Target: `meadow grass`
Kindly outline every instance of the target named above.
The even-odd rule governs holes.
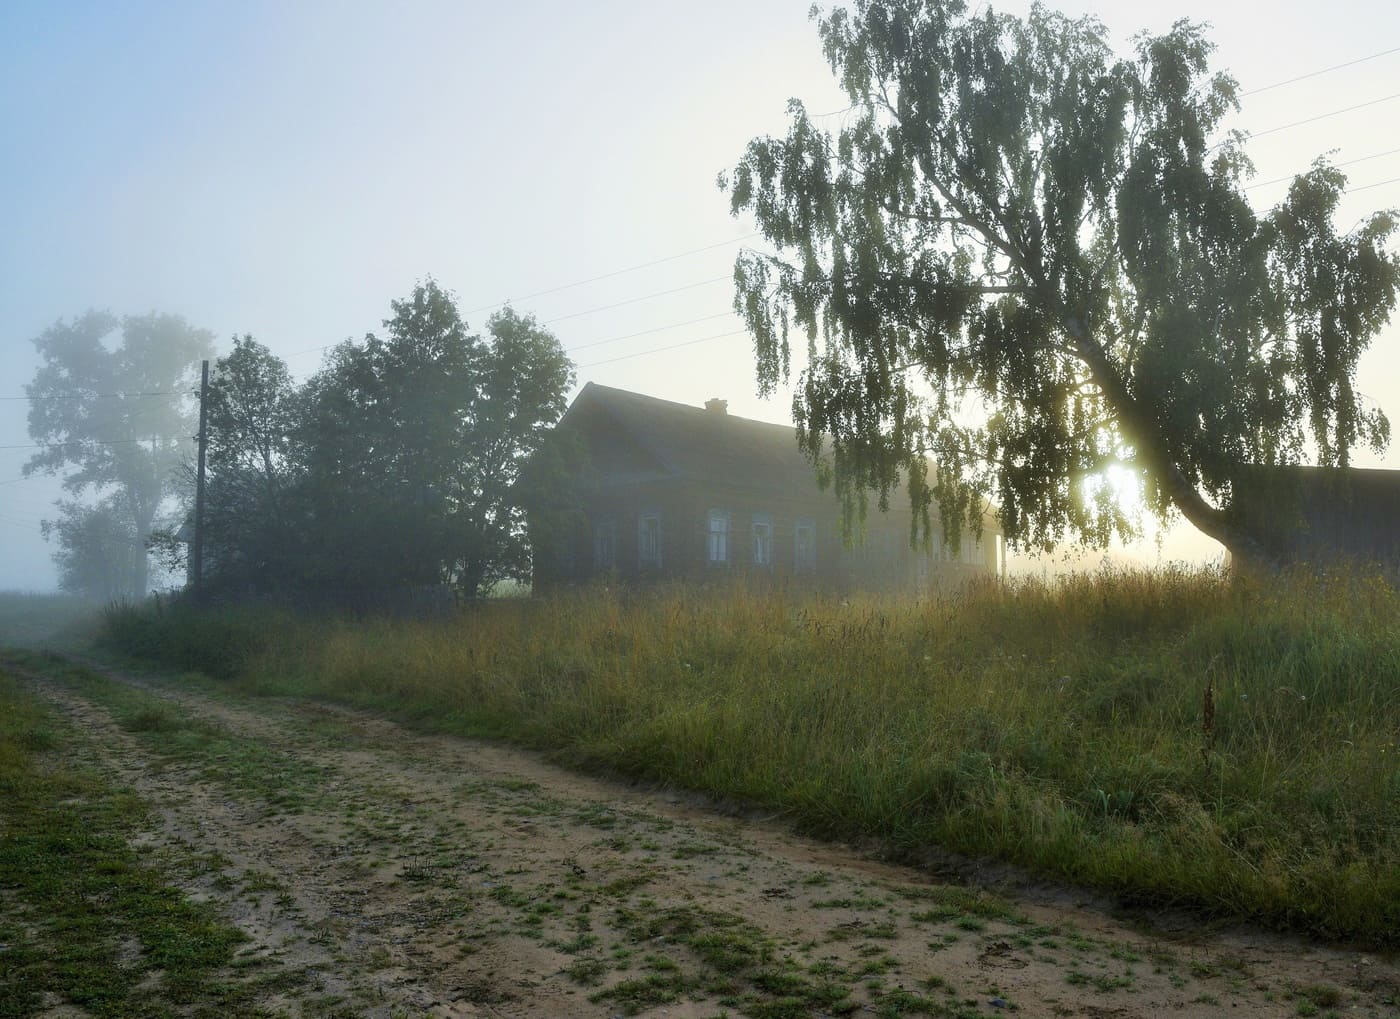
[[[1009,862],[1035,873],[1114,893],[1132,903],[1190,908],[1208,916],[1379,944],[1400,944],[1400,595],[1383,578],[1354,575],[1249,578],[1171,570],[1152,573],[1119,572],[973,588],[963,596],[924,600],[800,597],[750,590],[591,590],[526,602],[485,604],[447,621],[306,620],[271,612],[196,609],[168,604],[110,611],[103,640],[113,649],[176,667],[220,674],[253,691],[327,698],[379,710],[421,727],[521,741],[569,761],[780,811],[804,830],[821,836],[871,838],[910,860],[940,851]]]
[[[65,594],[0,591],[0,646],[29,647],[64,645],[75,646],[91,639],[94,625],[103,607],[101,602]]]

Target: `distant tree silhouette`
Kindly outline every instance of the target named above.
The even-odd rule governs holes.
[[[96,507],[64,504],[61,519],[46,531],[60,545],[56,555],[63,576],[70,579],[89,575],[80,562],[99,534],[130,547],[105,551],[103,559],[130,564],[131,574],[122,592],[139,598],[149,586],[145,544],[177,481],[177,468],[191,446],[195,426],[193,397],[201,359],[211,354],[211,333],[192,327],[178,316],[154,314],[117,319],[108,313],[91,311],[72,322],[59,321],[33,341],[43,362],[26,391],[30,398],[29,431],[34,440],[45,445],[24,465],[25,476],[71,469],[62,482],[71,493],[99,492],[103,496]]]

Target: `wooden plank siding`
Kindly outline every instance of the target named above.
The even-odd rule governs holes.
[[[818,488],[814,470],[798,452],[793,429],[729,416],[722,409],[704,410],[590,384],[579,396],[559,427],[569,430],[580,451],[574,524],[564,542],[536,550],[535,586],[613,578],[629,582],[665,579],[704,582],[726,577],[837,590],[915,590],[958,586],[972,578],[998,575],[1002,549],[994,515],[987,515],[983,540],[969,556],[961,550],[910,548],[910,509],[895,496],[888,514],[871,505],[863,530],[858,522],[853,547],[843,545],[840,504],[833,493]],[[713,564],[708,556],[710,511],[728,513],[727,561]],[[642,559],[639,523],[644,514],[660,517],[660,562]],[[815,532],[811,569],[798,569],[797,534],[799,522],[810,522]],[[771,563],[755,563],[754,521],[771,524]]]
[[[843,545],[839,504],[828,492],[818,499],[764,497],[742,489],[673,480],[602,487],[587,498],[572,550],[573,569],[550,579],[577,583],[612,576],[622,580],[673,579],[704,581],[726,576],[787,583],[799,581],[834,590],[915,590],[960,584],[976,576],[997,575],[999,565],[997,535],[988,532],[976,547],[976,560],[965,563],[961,550],[910,548],[908,510],[885,513],[870,509],[861,539],[859,522],[855,524],[856,542],[850,549]],[[710,563],[708,553],[710,510],[729,513],[728,558],[724,564]],[[649,563],[641,560],[640,518],[655,513],[660,517],[660,560]],[[772,522],[771,564],[754,563],[753,525],[756,518]],[[799,522],[810,522],[815,532],[813,563],[809,570],[798,569],[797,530]],[[597,563],[597,536],[603,527],[615,532],[614,562],[610,569]]]

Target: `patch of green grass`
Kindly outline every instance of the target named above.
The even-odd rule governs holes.
[[[624,980],[592,995],[589,1000],[596,1002],[608,1001],[620,1008],[625,1015],[635,1015],[650,1008],[675,1002],[685,993],[694,987],[694,983],[678,972],[652,973],[644,977]]]
[[[327,772],[304,758],[282,752],[262,741],[237,734],[211,720],[193,717],[169,699],[108,678],[92,669],[57,655],[12,652],[9,657],[16,663],[67,684],[91,701],[107,709],[120,727],[137,737],[161,758],[198,768],[199,777],[235,791],[256,795],[272,809],[295,812],[303,807],[307,796],[322,788]]]
[[[819,836],[881,839],[891,851],[919,855],[930,845],[1122,895],[1140,906],[1167,902],[1217,917],[1381,944],[1400,945],[1400,696],[1400,591],[1372,574],[1246,578],[1168,569],[984,585],[957,599],[795,598],[739,587],[704,592],[664,587],[642,598],[604,589],[476,608],[456,618],[426,622],[302,620],[281,612],[246,613],[163,605],[109,614],[103,639],[109,647],[180,669],[196,667],[258,691],[317,696],[384,711],[420,727],[502,737],[550,750],[565,760],[778,811]],[[1211,732],[1204,731],[1206,689],[1211,690]]]
[[[1108,992],[1126,989],[1132,987],[1134,982],[1132,977],[1126,974],[1118,975],[1103,973],[1087,973],[1078,969],[1070,969],[1066,974],[1066,982],[1075,986],[1092,986],[1101,991]]]
[[[0,798],[6,828],[0,842],[0,944],[0,1018],[34,1015],[47,994],[96,1016],[165,1015],[194,1011],[217,1014],[263,1015],[251,989],[252,974],[239,976],[234,953],[245,937],[208,905],[189,901],[160,867],[151,864],[127,842],[146,813],[144,805],[97,774],[74,763],[63,746],[76,735],[22,689],[18,681],[0,667]]]
[[[600,982],[609,969],[608,965],[600,959],[589,957],[576,959],[564,971],[569,978],[575,982],[585,986],[595,986]]]
[[[947,1010],[944,1003],[904,989],[895,989],[878,995],[873,1006],[875,1015],[881,1019],[898,1019],[905,1016],[942,1016]]]

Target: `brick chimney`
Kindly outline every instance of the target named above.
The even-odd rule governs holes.
[[[706,401],[704,406],[706,411],[719,415],[727,415],[727,400],[715,398]]]

